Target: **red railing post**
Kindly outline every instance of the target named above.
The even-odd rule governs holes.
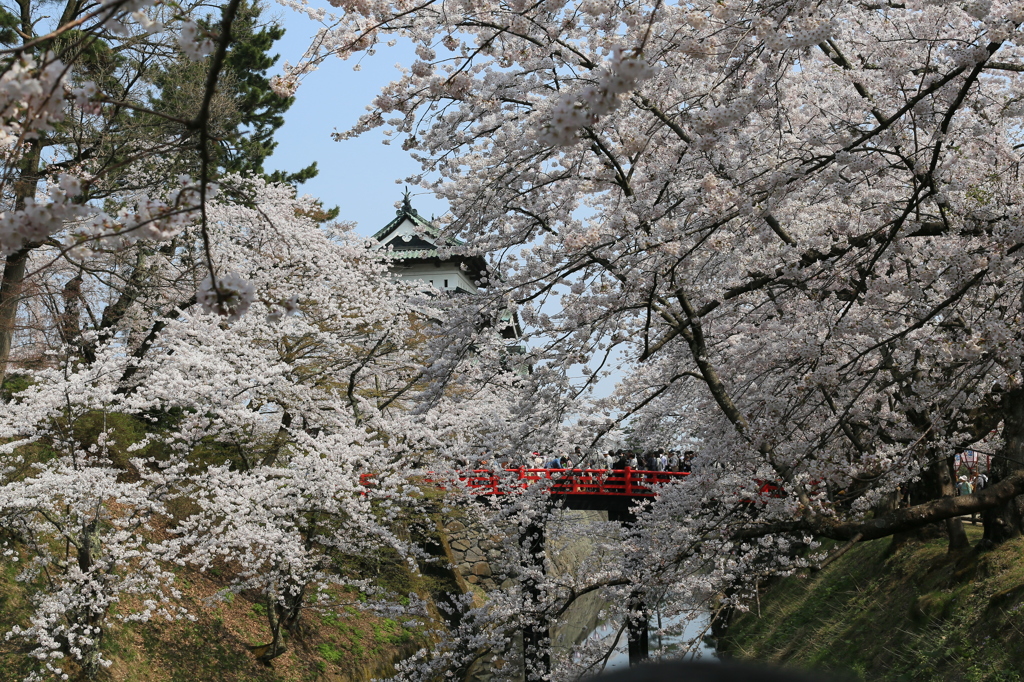
[[[628,465],[625,469],[624,488],[624,494],[628,495],[632,495],[632,470]]]

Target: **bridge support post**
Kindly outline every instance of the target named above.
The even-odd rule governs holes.
[[[521,582],[526,597],[535,604],[539,604],[542,598],[538,577],[544,574],[545,535],[543,522],[532,521],[523,528],[520,544],[524,551],[524,566],[526,570]],[[524,678],[526,682],[539,682],[546,679],[550,671],[550,634],[547,619],[543,621],[529,621],[523,631],[523,648]]]
[[[650,612],[643,600],[643,594],[637,590],[633,590],[630,595],[628,603],[629,609],[627,628],[628,654],[630,667],[641,665],[649,659],[649,626]]]

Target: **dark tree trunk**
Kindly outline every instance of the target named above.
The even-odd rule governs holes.
[[[20,250],[8,256],[5,263],[0,288],[0,386],[7,372],[13,343],[18,308],[20,303],[28,259],[33,249],[40,244],[28,244]],[[27,199],[34,196],[39,178],[39,165],[42,140],[32,140],[27,143],[28,148],[18,170],[18,179],[14,184],[14,210],[19,211],[25,208]],[[24,3],[23,9],[28,8],[28,3]]]
[[[21,293],[25,276],[27,263],[31,250],[24,249],[8,256],[4,265],[2,280],[0,284],[0,385],[7,374],[9,360],[13,343],[18,308],[21,298]]]
[[[81,300],[81,288],[83,280],[80,274],[66,282],[62,292],[63,308],[59,322],[59,328],[62,340],[66,345],[79,347],[81,332],[80,328]]]
[[[971,547],[960,517],[952,517],[945,520],[945,527],[949,542],[948,549],[950,553],[967,550]],[[956,495],[956,491],[953,467],[954,463],[953,457],[938,461],[935,467],[939,481],[942,497],[952,497]]]
[[[649,655],[649,611],[643,600],[643,593],[638,590],[633,590],[630,595],[629,602],[629,617],[627,629],[629,664],[631,668],[647,662]]]
[[[528,682],[546,680],[550,671],[550,634],[548,625],[546,621],[530,621],[523,631],[524,669],[524,679]],[[519,543],[524,550],[524,562],[532,562],[532,570],[544,571],[545,533],[542,523],[530,523],[523,530]],[[529,573],[521,580],[524,592],[534,604],[539,604],[542,596],[536,580]]]
[[[997,456],[993,458],[989,485],[995,484],[1024,469],[1024,389],[1017,388],[1004,394],[1002,400],[1003,432],[1003,446]],[[1024,495],[1019,495],[994,508],[986,510],[982,513],[984,528],[984,541],[988,544],[997,544],[1019,536],[1024,532]]]
[[[269,629],[273,638],[270,643],[253,649],[259,661],[268,665],[272,660],[286,651],[282,628],[280,604],[272,595],[267,595],[265,604]]]

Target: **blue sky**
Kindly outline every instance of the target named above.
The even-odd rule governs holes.
[[[331,58],[316,71],[306,76],[296,94],[296,102],[285,116],[286,124],[277,132],[278,147],[266,165],[266,169],[295,171],[316,160],[320,170],[319,176],[303,185],[299,190],[321,198],[327,206],[340,206],[339,219],[357,221],[359,233],[369,236],[389,222],[395,215],[394,203],[400,199],[405,185],[394,181],[418,172],[420,167],[398,144],[382,145],[384,137],[377,131],[357,139],[338,142],[331,140],[331,132],[349,128],[384,85],[397,78],[396,61],[408,67],[415,58],[410,47],[399,45],[393,48],[381,47],[375,56],[362,58],[360,72],[353,71],[354,62]],[[317,24],[293,11],[270,5],[264,15],[279,18],[286,29],[286,36],[275,45],[275,52],[281,55],[278,66],[286,60],[296,64],[317,29]],[[443,214],[447,206],[419,189],[414,189],[413,205],[422,215]],[[309,5],[333,10],[325,1],[314,0]]]

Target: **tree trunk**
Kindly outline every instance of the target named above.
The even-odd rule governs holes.
[[[80,338],[81,334],[80,319],[81,309],[80,305],[81,297],[82,276],[80,274],[67,281],[62,291],[63,309],[59,321],[59,329],[62,340],[67,346],[73,346],[77,349],[81,347]]]
[[[630,594],[627,630],[629,664],[631,668],[647,662],[649,655],[649,611],[643,600],[643,592],[634,589]]]
[[[923,472],[920,480],[910,487],[910,504],[914,505],[945,497],[953,497],[957,494],[952,473],[952,458],[937,459]],[[908,541],[933,539],[944,533],[949,538],[948,551],[952,553],[968,549],[970,544],[960,518],[954,517],[912,530],[894,534],[889,552],[894,551]]]
[[[0,286],[0,385],[7,374],[14,334],[17,312],[26,271],[27,263],[31,249],[23,249],[7,257]]]
[[[550,670],[550,632],[546,621],[531,621],[523,628],[523,652],[524,678],[527,682],[547,680]],[[532,562],[532,569],[544,571],[545,531],[542,521],[528,523],[524,528],[519,541],[525,552],[524,562]],[[536,580],[527,573],[521,580],[524,592],[535,605],[540,604],[542,595]]]
[[[945,527],[948,538],[948,552],[952,553],[967,550],[970,546],[961,518],[957,517],[952,517],[945,520]],[[953,467],[953,458],[947,458],[937,462],[935,466],[939,480],[942,497],[952,497],[956,495],[956,491]]]
[[[1002,481],[1012,474],[1024,469],[1024,389],[1017,388],[1004,394],[1002,400],[1003,432],[1003,447],[993,459],[989,485]],[[1024,494],[1013,498],[998,506],[982,512],[985,544],[997,544],[1019,536],[1024,532]]]
[[[81,651],[79,662],[81,669],[80,679],[91,681],[96,679],[102,668],[100,664],[100,650],[105,628],[106,609],[95,608],[91,605],[87,605],[74,612],[71,620],[72,624],[85,629],[90,635],[92,643],[87,645],[80,641],[73,643]],[[82,525],[79,543],[76,547],[77,553],[76,560],[79,568],[83,574],[88,575],[93,572],[100,541],[96,531],[97,522],[95,520]],[[71,654],[71,641],[65,645],[65,654]]]
[[[269,644],[254,648],[253,651],[259,661],[267,665],[286,650],[282,631],[278,600],[270,592],[267,596],[265,603],[269,629],[273,638]]]
[[[0,286],[0,385],[2,385],[8,369],[13,342],[17,313],[25,277],[28,259],[32,251],[39,244],[29,244],[7,257]],[[18,179],[14,184],[14,211],[24,210],[27,198],[34,197],[39,178],[39,162],[42,141],[32,140],[27,143],[28,147],[18,171]]]

